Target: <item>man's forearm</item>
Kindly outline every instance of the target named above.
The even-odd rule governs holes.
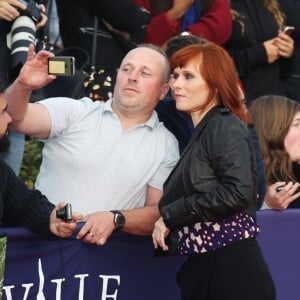
[[[154,206],[147,206],[130,210],[131,211],[122,211],[125,217],[125,225],[123,229],[123,231],[131,234],[140,235],[151,235],[153,231],[154,227],[154,224],[156,221],[160,216],[159,210],[157,205],[152,205]]]
[[[15,80],[6,90],[4,94],[5,99],[6,99],[8,106],[7,110],[10,115],[13,119],[14,122],[22,121],[25,115],[30,96],[31,96],[32,91],[26,88],[20,83],[19,84],[18,79]]]

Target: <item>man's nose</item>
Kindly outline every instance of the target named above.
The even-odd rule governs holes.
[[[140,71],[138,70],[132,70],[129,75],[129,79],[133,81],[136,81],[137,80],[139,75],[140,75]]]

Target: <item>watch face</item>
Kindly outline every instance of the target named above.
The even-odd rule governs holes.
[[[125,226],[125,218],[122,214],[117,212],[118,213],[115,213],[114,221],[116,228],[116,229],[120,229],[123,228],[124,224]]]

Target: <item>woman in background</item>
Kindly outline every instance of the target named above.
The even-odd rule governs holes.
[[[230,6],[228,1],[220,0],[138,0],[134,0],[137,4],[146,8],[151,12],[151,22],[146,27],[147,30],[145,42],[152,43],[161,46],[165,44],[170,38],[185,31],[197,36],[214,42],[220,45],[224,44],[231,34],[232,24],[232,20],[230,12]]]
[[[299,16],[300,6],[300,0],[279,0],[280,5],[286,17],[286,21],[287,25],[296,27],[292,34],[295,42],[295,67],[293,72],[291,76],[285,82],[286,89],[288,97],[300,102],[300,20]]]
[[[277,0],[230,0],[234,22],[230,39],[226,42],[225,47],[229,52],[233,59],[246,93],[246,98],[249,104],[257,97],[269,94],[276,94],[285,95],[285,90],[283,80],[290,76],[294,67],[294,42],[292,38],[283,32],[285,21],[284,17]]]
[[[299,182],[300,176],[299,172],[300,156],[300,104],[297,102],[283,96],[271,95],[260,97],[253,102],[249,110],[249,116],[252,123],[256,126],[265,167],[265,177],[267,189],[262,208],[271,208],[280,210],[288,208],[300,208],[300,186]]]

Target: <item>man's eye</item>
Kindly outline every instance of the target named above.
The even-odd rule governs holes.
[[[146,71],[142,71],[141,74],[143,77],[150,77],[151,75],[152,74]]]
[[[122,70],[124,73],[130,73],[131,72],[131,68],[127,67],[123,67]]]

